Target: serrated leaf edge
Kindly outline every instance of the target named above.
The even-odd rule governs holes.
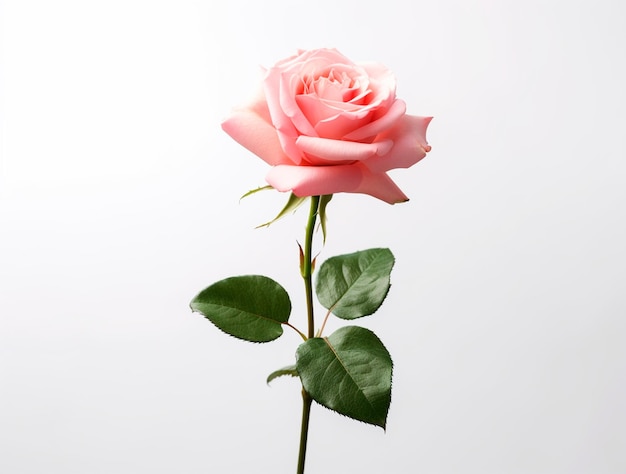
[[[393,383],[393,372],[394,366],[392,358],[384,344],[376,334],[369,329],[358,326],[345,326],[338,329],[344,329],[350,327],[356,327],[361,329],[365,329],[373,334],[378,340],[389,356],[390,366],[389,402],[389,405],[386,410],[382,424],[375,423],[356,418],[341,412],[316,399],[309,393],[315,402],[319,405],[329,410],[347,418],[369,425],[381,427],[386,433],[386,428],[387,420],[391,404],[392,398],[391,396]],[[346,373],[348,373],[355,384],[360,389],[359,385],[354,380],[345,367],[334,348],[328,340],[328,336],[322,338],[331,350],[344,369]],[[363,394],[369,405],[373,408],[369,398]]]
[[[387,290],[380,303],[376,309],[370,313],[361,315],[361,316],[350,318],[345,318],[334,313],[334,310],[350,290],[362,277],[365,271],[362,271],[355,281],[350,284],[347,289],[337,301],[329,307],[322,305],[338,318],[345,320],[351,320],[372,315],[382,306],[388,295],[391,287],[390,278],[391,272],[395,264],[395,257],[389,248],[374,248],[372,249],[367,249],[362,251],[354,252],[356,254],[374,250],[386,250],[392,255],[392,263],[387,276],[388,284]],[[346,255],[339,255],[328,259],[327,261],[333,258],[340,258]],[[374,260],[367,266],[370,267]]]

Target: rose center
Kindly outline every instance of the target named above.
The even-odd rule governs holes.
[[[351,103],[355,105],[363,105],[363,100],[369,93],[368,89],[363,89],[358,76],[355,78],[352,71],[348,71],[340,67],[330,67],[330,68],[307,75],[302,78],[302,88],[300,93],[314,95],[323,100],[331,102],[344,103]]]

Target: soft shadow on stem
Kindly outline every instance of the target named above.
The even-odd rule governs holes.
[[[313,235],[320,202],[320,196],[312,196],[310,209],[306,229],[304,251],[304,260],[302,270],[302,275],[304,280],[305,286],[307,310],[308,331],[308,337],[313,338],[315,333],[312,282],[312,247]],[[312,400],[308,393],[303,388],[302,392],[303,404],[301,430],[300,443],[297,474],[303,474],[304,472],[307,442],[310,413]]]

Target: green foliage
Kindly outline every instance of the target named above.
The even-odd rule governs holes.
[[[391,398],[392,360],[387,350],[377,336],[370,330],[356,326],[342,327],[327,338],[311,338],[299,346],[296,356],[297,360],[296,366],[304,388],[316,402],[341,414],[360,421],[385,428]]]
[[[344,319],[353,319],[370,315],[376,311],[383,302],[390,288],[390,274],[395,261],[390,249],[379,249],[366,250],[330,258],[321,265],[316,282],[316,292],[320,303],[338,317]]]
[[[298,373],[295,365],[290,365],[274,371],[268,375],[266,382],[269,384],[274,379],[282,376],[286,376],[297,377]]]
[[[283,331],[282,324],[287,322],[291,311],[291,302],[285,289],[275,281],[267,277],[258,275],[248,275],[228,278],[215,283],[198,294],[192,301],[190,305],[193,311],[201,313],[223,331],[235,337],[252,342],[267,342],[275,339],[282,335]]]

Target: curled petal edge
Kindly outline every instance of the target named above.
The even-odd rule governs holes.
[[[272,168],[266,177],[267,182],[276,189],[283,192],[291,191],[297,196],[301,197],[333,194],[343,192],[367,194],[391,204],[409,201],[407,197],[386,173],[373,173],[365,166],[359,163],[349,165],[321,166],[303,166],[279,165]]]
[[[296,141],[296,146],[303,152],[320,159],[318,161],[330,163],[361,161],[376,155],[383,156],[387,154],[393,147],[393,140],[383,140],[372,143],[364,143],[304,136],[300,136]]]

